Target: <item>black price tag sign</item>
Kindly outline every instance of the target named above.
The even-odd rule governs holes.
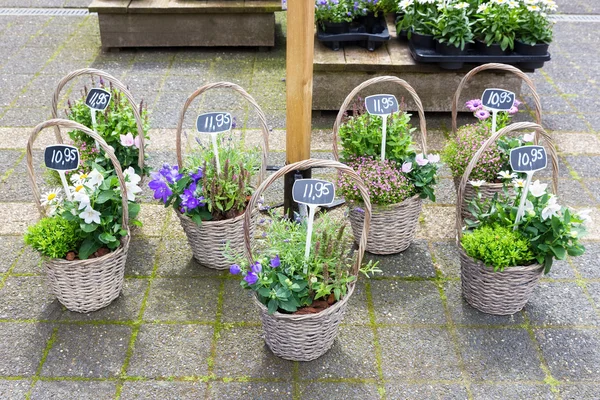
[[[514,93],[506,90],[500,89],[486,89],[482,96],[482,102],[483,106],[490,110],[499,111],[508,111],[514,105],[515,97]]]
[[[523,146],[511,150],[510,155],[510,165],[514,172],[530,172],[545,169],[547,165],[547,155],[543,146]]]
[[[89,108],[102,111],[106,109],[110,101],[111,97],[110,92],[100,88],[92,88],[88,93],[86,98],[85,103]]]
[[[386,94],[381,94],[379,95],[375,95],[369,96],[365,98],[365,106],[369,114],[376,115],[388,115],[399,111],[399,106],[396,98],[394,95]]]
[[[196,125],[198,133],[217,133],[226,132],[230,130],[232,126],[232,118],[230,113],[226,112],[212,112],[199,115],[197,119]]]
[[[53,145],[45,148],[44,157],[45,164],[47,168],[59,171],[68,171],[77,169],[79,166],[79,152],[76,147],[68,145]]]
[[[316,206],[319,205],[328,205],[334,202],[335,196],[335,189],[333,183],[327,181],[316,179],[300,179],[295,181],[292,190],[293,200],[298,203]]]

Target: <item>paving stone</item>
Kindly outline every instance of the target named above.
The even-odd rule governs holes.
[[[50,399],[73,400],[88,398],[88,399],[107,400],[114,398],[116,390],[116,382],[102,381],[38,381],[34,387],[31,394],[31,399],[42,400]]]
[[[276,378],[286,380],[292,379],[293,363],[275,356],[264,342],[262,327],[235,327],[230,329],[222,330],[218,339],[213,371],[217,377],[238,378],[244,377],[253,378]]]
[[[460,277],[460,260],[457,247],[454,241],[448,241],[446,242],[431,242],[432,254],[432,259],[437,270],[441,272],[444,277],[450,277],[455,278]]]
[[[15,262],[22,252],[25,245],[23,241],[22,237],[8,236],[0,236],[0,248],[4,249],[0,255],[0,272],[7,272]]]
[[[600,309],[600,283],[586,283],[586,287],[596,306],[596,307]]]
[[[0,324],[0,337],[2,337],[2,341],[0,341],[0,352],[3,356],[0,359],[0,376],[33,376],[37,369],[48,340],[50,339],[52,332],[52,326],[44,323],[10,323],[4,322]]]
[[[339,330],[338,335],[331,349],[318,359],[308,362],[299,363],[299,380],[330,379],[377,379],[378,375],[375,354],[373,331],[369,328],[342,326]]]
[[[596,384],[576,384],[574,385],[564,385],[559,387],[561,398],[564,400],[594,400],[600,398],[600,386]]]
[[[591,381],[596,381],[600,371],[600,338],[597,330],[578,329],[580,330],[556,329],[536,329],[535,334],[551,374],[556,380],[569,382],[574,381],[578,382]]]
[[[535,290],[525,309],[530,318],[531,322],[535,325],[599,325],[599,318],[590,301],[585,295],[581,287],[574,283],[560,283],[542,282]]]
[[[422,212],[421,216],[424,220],[424,223],[419,222],[417,229],[422,229],[425,235],[429,238],[434,240],[447,239],[454,239],[456,235],[456,226],[455,207],[446,207],[442,206],[430,207],[424,206]]]
[[[143,319],[149,321],[213,321],[216,316],[219,289],[220,283],[218,280],[210,278],[195,279],[175,278],[153,279],[148,298],[146,304],[146,308]]]
[[[206,394],[206,383],[198,382],[157,381],[128,381],[123,384],[120,398],[124,400],[129,399],[165,399],[174,398],[182,400],[189,399],[196,399],[205,398]]]
[[[176,376],[180,377],[187,376],[200,376],[208,374],[208,358],[210,354],[214,327],[201,325],[166,325],[144,324],[139,331],[127,374],[133,376],[140,376],[152,378]]]
[[[50,118],[51,114],[49,108],[41,107],[36,108],[9,108],[0,119],[0,126],[11,127],[34,127],[38,124]]]
[[[571,178],[571,176],[568,168],[564,161],[564,157],[559,155],[559,160],[558,164],[559,170],[558,178]],[[547,168],[536,172],[535,174],[536,178],[541,180],[544,178],[548,178],[552,177],[552,163],[549,159]]]
[[[600,243],[593,243],[584,243],[585,251],[583,255],[576,257],[571,258],[572,263],[583,278],[600,278]]]
[[[558,279],[566,278],[567,279],[571,279],[575,278],[575,274],[573,269],[566,258],[566,260],[558,260],[554,259],[551,269],[548,274],[544,275],[543,278]]]
[[[577,173],[580,177],[589,178],[596,178],[600,176],[600,156],[566,156],[566,159],[569,164]]]
[[[168,210],[161,205],[152,205],[146,204],[141,210],[137,218],[142,222],[143,226],[136,231],[140,234],[147,236],[160,236],[165,220],[168,214]]]
[[[254,292],[241,288],[239,280],[235,279],[225,280],[224,289],[222,311],[221,321],[225,323],[242,322],[251,322],[258,323],[260,322],[258,310],[253,300]]]
[[[445,385],[437,384],[409,384],[401,382],[395,382],[394,381],[386,383],[385,388],[387,398],[394,399],[428,400],[432,399],[455,400],[462,400],[468,398],[466,390],[463,386],[456,384],[449,384]]]
[[[0,380],[0,398],[7,399],[20,399],[25,398],[26,393],[28,392],[31,384],[30,380]]]
[[[568,133],[560,132],[552,136],[561,153],[574,154],[600,154],[600,140],[597,135],[593,134],[579,133]]]
[[[0,304],[0,319],[14,319],[55,320],[59,319],[62,313],[61,305],[50,292],[43,277],[8,277],[0,291],[0,297],[2,301]]]
[[[371,282],[371,290],[376,319],[377,323],[412,324],[446,324],[446,320],[439,291],[435,283],[429,282],[409,282],[399,281],[384,280]]]
[[[379,399],[380,397],[377,386],[373,384],[363,383],[327,383],[315,382],[304,385],[300,384],[300,395],[302,399],[325,400],[340,400],[357,399],[355,400]]]
[[[157,272],[157,276],[181,277],[185,276],[190,277],[201,277],[205,276],[214,277],[224,275],[227,271],[213,269],[202,266],[193,258],[192,251],[185,237],[177,240],[167,239],[163,240],[163,246],[157,260],[158,265]],[[170,223],[179,225],[179,221],[172,218]]]
[[[459,367],[459,363],[449,332],[444,329],[430,329],[416,328],[412,329],[396,327],[378,328],[379,338],[379,343],[382,349],[381,364],[384,380],[455,380],[460,379],[461,375]]]
[[[365,278],[362,274],[359,278],[352,295],[348,301],[348,306],[343,321],[344,324],[358,325],[363,325],[370,324],[370,319],[368,307],[366,288],[366,283],[370,280]]]
[[[543,380],[545,376],[540,366],[540,361],[535,346],[526,330],[509,328],[511,329],[458,329],[458,336],[459,346],[466,371],[472,380],[476,381],[489,380],[497,381],[516,380]],[[520,357],[515,357],[516,353]]]
[[[74,321],[133,321],[137,320],[148,285],[148,280],[144,279],[125,279],[122,290],[118,298],[114,300],[111,304],[99,310],[87,314],[83,313],[73,312],[66,310],[62,316],[61,320]]]
[[[131,330],[130,326],[110,325],[61,325],[58,330],[58,334],[41,371],[41,376],[66,377],[106,378],[119,376],[131,335]]]
[[[19,257],[15,264],[14,268],[12,272],[16,274],[24,273],[35,274],[43,274],[42,258],[39,252],[28,246],[25,246],[23,253]]]
[[[453,180],[449,178],[439,178],[438,182],[435,186],[435,193],[436,199],[435,203],[439,205],[452,205],[456,204],[456,191]],[[424,200],[424,204],[433,204],[429,199]]]
[[[581,183],[572,179],[559,179],[559,190],[558,192],[561,203],[567,206],[587,207],[596,206],[600,203],[587,193]]]
[[[212,396],[210,398],[222,400],[253,400],[257,399],[266,400],[275,400],[292,398],[293,390],[291,383],[265,382],[258,381],[254,382],[224,382],[216,381],[211,384],[210,392]]]
[[[582,114],[554,113],[544,113],[542,121],[543,122],[542,126],[546,129],[552,131],[588,132],[589,128],[586,123],[584,115]]]
[[[518,313],[508,316],[499,316],[484,313],[470,306],[462,296],[462,291],[460,282],[449,282],[444,285],[444,289],[447,300],[447,306],[450,312],[451,317],[454,323],[462,325],[481,325],[485,326],[490,325],[511,325],[522,324],[524,321],[523,315]]]
[[[600,180],[585,180],[584,183],[585,185],[592,194],[597,202],[600,202]]]
[[[516,400],[527,399],[550,400],[555,399],[555,395],[551,391],[549,386],[543,385],[534,385],[521,383],[517,384],[509,383],[511,384],[501,385],[477,384],[470,385],[474,400]]]
[[[377,276],[392,277],[419,277],[430,278],[435,277],[435,271],[432,260],[427,241],[421,240],[415,240],[404,252],[396,254],[384,256],[366,253],[365,257],[367,261],[373,260],[375,262],[379,261],[379,268],[384,272],[381,274],[377,274]]]
[[[153,270],[155,261],[155,255],[158,249],[160,242],[158,238],[139,237],[133,236],[130,242],[127,260],[125,267],[125,276],[150,276]]]

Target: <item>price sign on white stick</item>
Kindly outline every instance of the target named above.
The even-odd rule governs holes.
[[[481,99],[483,107],[492,113],[492,135],[496,132],[497,125],[496,121],[498,111],[508,111],[514,104],[516,98],[514,93],[503,89],[491,88],[493,89],[486,89],[483,94]]]
[[[381,156],[381,160],[384,161],[385,157],[387,121],[387,117],[391,114],[399,111],[399,106],[395,95],[385,94],[373,95],[365,98],[365,106],[369,114],[374,115],[382,116],[382,135]]]
[[[512,169],[516,172],[522,172],[527,174],[527,178],[523,189],[515,223],[515,231],[517,227],[516,224],[523,218],[525,202],[534,171],[545,169],[547,165],[547,155],[544,147],[535,145],[537,146],[524,146],[510,150],[510,164]]]
[[[108,106],[110,102],[111,98],[110,92],[100,88],[92,88],[88,93],[85,102],[86,105],[90,110],[92,122],[92,129],[97,132],[96,111],[104,111]],[[96,148],[99,149],[98,143],[96,141]]]
[[[76,170],[79,166],[79,153],[76,147],[68,145],[53,145],[45,148],[44,155],[44,161],[47,168],[58,171],[66,194],[69,202],[72,198],[69,187],[65,175],[65,171]]]
[[[196,126],[198,132],[201,133],[210,134],[214,153],[216,160],[217,168],[220,172],[220,165],[217,142],[217,134],[220,133],[230,131],[232,127],[232,118],[230,113],[226,112],[211,112],[202,114],[197,117]]]
[[[308,260],[310,253],[314,218],[316,207],[323,205],[329,205],[333,203],[335,198],[335,188],[332,182],[316,179],[300,179],[295,181],[292,190],[292,196],[294,201],[300,204],[305,204],[309,209],[306,244],[305,247],[305,259]],[[308,266],[306,264],[304,268],[304,273],[307,273]]]

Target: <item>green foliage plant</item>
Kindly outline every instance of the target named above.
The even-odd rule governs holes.
[[[458,2],[450,0],[444,5],[440,5],[439,15],[432,21],[427,22],[431,27],[431,31],[435,38],[438,42],[447,44],[464,50],[467,43],[473,43],[474,34],[472,28],[474,21],[471,21],[469,17],[470,11],[468,2]]]
[[[44,256],[51,258],[64,258],[68,252],[77,250],[81,239],[81,233],[79,229],[79,224],[75,221],[69,221],[57,215],[43,218],[37,223],[28,228],[24,238],[25,243],[41,253]]]
[[[333,23],[351,22],[354,17],[354,14],[348,0],[315,0],[315,21],[324,31],[326,28],[324,22]]]
[[[526,44],[532,46],[538,44],[551,44],[553,37],[553,24],[548,17],[548,13],[552,11],[556,11],[557,7],[554,1],[550,1],[524,0],[521,4],[518,13],[518,22],[517,39]]]
[[[474,30],[476,37],[488,46],[498,43],[503,51],[507,49],[513,50],[514,46],[514,41],[520,25],[519,17],[520,9],[519,2],[515,0],[490,0],[489,2],[481,4],[478,8],[475,21]]]
[[[433,35],[432,25],[427,22],[435,20],[439,16],[438,5],[438,0],[401,0],[398,4],[398,10],[404,13],[403,18],[398,22],[397,27],[398,31],[405,29],[407,32],[409,39],[413,31],[420,34]]]

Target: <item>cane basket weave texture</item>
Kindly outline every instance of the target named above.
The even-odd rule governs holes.
[[[409,247],[415,235],[416,229],[422,206],[422,200],[416,195],[407,199],[400,203],[388,206],[373,206],[373,212],[371,220],[371,228],[369,232],[366,251],[375,254],[385,255],[398,253],[403,251]],[[363,228],[364,214],[362,204],[351,204],[349,210],[349,217],[355,240],[358,243]]]
[[[254,295],[254,301],[258,305],[265,336],[265,341],[274,354],[282,358],[295,361],[308,361],[316,359],[322,355],[332,346],[347,307],[347,303],[354,290],[354,282],[348,286],[348,291],[344,297],[330,307],[318,313],[302,315],[285,314],[277,311],[269,315],[267,309]],[[249,207],[254,208],[262,193],[277,179],[288,173],[313,167],[334,168],[350,177],[359,189],[363,198],[365,218],[364,226],[352,270],[352,275],[357,276],[364,255],[371,216],[371,205],[367,190],[359,176],[349,167],[335,161],[310,159],[284,166],[264,181],[254,194],[249,203]],[[244,221],[244,243],[249,262],[253,262],[250,230],[248,229],[251,224],[250,216],[246,214]]]
[[[541,126],[527,122],[522,122],[509,125],[497,132],[488,139],[475,154],[465,171],[458,188],[456,211],[457,246],[459,250],[461,265],[462,292],[467,302],[480,311],[491,314],[500,315],[507,315],[516,313],[524,307],[543,273],[544,267],[538,264],[506,267],[503,272],[494,272],[493,267],[487,267],[481,262],[470,257],[464,252],[461,242],[463,223],[462,214],[468,178],[483,152],[501,136],[511,132],[526,129],[535,129],[537,139],[538,135],[543,137],[552,162],[553,182],[553,189],[556,194],[558,183],[558,161],[555,147],[551,139]]]
[[[121,239],[121,246],[115,250],[101,257],[84,260],[48,259],[43,260],[43,267],[47,277],[48,285],[52,292],[68,310],[84,313],[95,311],[108,305],[119,296],[123,283],[125,266],[128,252],[130,235],[128,220],[128,203],[125,182],[120,165],[113,152],[102,138],[97,134],[81,124],[71,121],[59,119],[53,119],[39,124],[32,133],[27,144],[27,167],[35,202],[42,216],[46,213],[40,202],[40,194],[35,180],[33,164],[33,144],[40,131],[47,127],[60,126],[67,128],[81,130],[96,140],[112,161],[120,185],[122,201],[122,227],[127,230],[127,234]]]
[[[245,214],[248,210],[236,218],[218,221],[203,221],[201,225],[196,224],[193,220],[177,211],[176,212],[189,243],[195,260],[204,267],[221,270],[229,268],[232,264],[225,256],[224,251],[228,242],[231,249],[241,249],[244,245],[244,230],[243,223]],[[252,211],[251,241],[254,236],[254,222],[258,215],[258,211],[255,207]]]

